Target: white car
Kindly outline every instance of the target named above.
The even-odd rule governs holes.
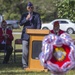
[[[53,24],[55,21],[59,21],[60,27],[60,29],[65,31],[70,34],[73,34],[75,30],[75,23],[74,23],[67,19],[56,19],[50,22],[51,23],[46,23],[42,24],[41,30],[42,29],[47,29],[52,30],[53,28]]]
[[[13,29],[11,28],[15,29],[18,29],[19,27],[19,21],[17,20],[6,20],[8,27],[8,28]]]

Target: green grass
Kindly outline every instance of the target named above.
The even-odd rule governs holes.
[[[10,58],[9,63],[10,64],[4,64],[6,65],[2,64],[3,56],[4,56],[3,53],[0,53],[0,75],[50,75],[50,72],[28,72],[22,69],[21,58],[22,53],[21,55],[21,53],[17,53],[17,59],[15,64]],[[14,35],[13,45],[12,43],[13,47],[14,45],[14,41],[16,38],[20,38],[22,36],[20,35],[16,34],[18,35]],[[72,71],[70,71],[65,75],[75,75],[74,70],[70,70]],[[70,36],[73,38],[74,39],[75,38],[75,34]],[[13,53],[12,55],[12,60],[13,58]],[[15,30],[14,29],[14,31],[15,31]],[[17,30],[16,29],[16,31],[17,31]]]
[[[22,27],[24,26],[20,26],[20,28],[11,30],[14,32],[21,32],[22,31]]]

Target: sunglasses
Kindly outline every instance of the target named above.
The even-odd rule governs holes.
[[[28,7],[28,9],[33,9],[33,7]]]

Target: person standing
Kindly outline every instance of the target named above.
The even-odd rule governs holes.
[[[7,64],[9,60],[10,56],[11,55],[13,50],[12,43],[12,42],[14,38],[12,34],[12,31],[11,30],[7,28],[7,24],[5,20],[3,20],[1,24],[0,31],[0,50],[4,50],[6,54],[3,61],[3,64]]]
[[[28,2],[27,7],[27,11],[29,12],[24,13],[21,18],[20,21],[20,26],[23,26],[22,35],[21,34],[22,44],[22,63],[23,69],[24,69],[28,67],[28,46],[29,40],[29,36],[26,32],[26,29],[41,29],[41,19],[39,13],[33,11],[34,9],[34,7],[32,3],[30,2]]]

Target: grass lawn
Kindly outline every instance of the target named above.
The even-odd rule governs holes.
[[[2,61],[4,57],[2,56],[4,56],[3,53],[0,53],[0,75],[50,75],[50,72],[28,72],[22,69],[21,59],[21,55],[23,54],[19,53],[17,55],[17,60],[16,61],[18,62],[14,63],[10,58],[9,64],[2,64]],[[70,70],[72,71],[70,71],[65,75],[75,75],[74,70]],[[17,35],[19,34],[15,35],[14,34],[14,39],[19,38],[20,38],[21,35]],[[71,35],[71,36],[74,40],[75,36],[75,35]],[[14,45],[14,40],[13,42],[13,47]],[[13,55],[12,53],[12,57],[13,59]]]

